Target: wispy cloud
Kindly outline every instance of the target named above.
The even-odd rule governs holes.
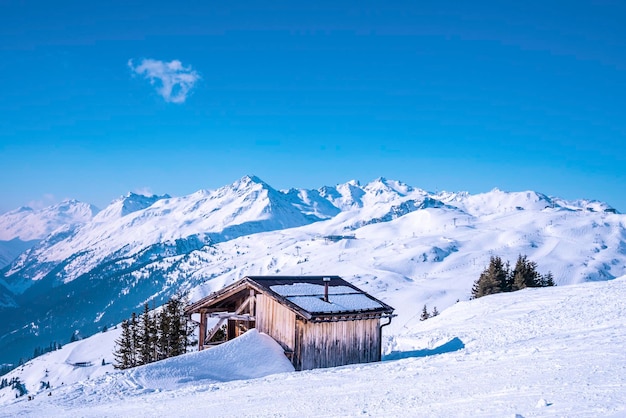
[[[133,72],[137,74],[142,75],[149,80],[151,84],[156,86],[157,91],[167,102],[178,103],[184,103],[189,93],[201,76],[190,66],[184,67],[179,60],[173,60],[169,62],[151,59],[144,59],[136,66],[132,59],[128,61],[128,65]]]
[[[151,188],[147,186],[143,186],[145,187],[140,187],[133,190],[133,193],[140,195],[149,197],[154,195]]]

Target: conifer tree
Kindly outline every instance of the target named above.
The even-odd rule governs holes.
[[[152,351],[151,355],[152,361],[158,361],[158,340],[159,336],[158,321],[158,316],[154,310],[150,316],[149,333],[149,344]]]
[[[505,265],[499,256],[491,256],[489,265],[481,274],[474,284],[472,290],[472,300],[486,295],[509,291],[508,290],[508,285],[509,267],[508,263]]]
[[[542,286],[545,287],[556,286],[552,273],[549,271],[546,275],[542,277]]]
[[[184,312],[185,303],[181,296],[178,295],[171,298],[164,309],[168,312],[168,318],[170,322],[170,331],[168,344],[170,348],[170,352],[169,357],[180,355],[186,352],[189,333],[187,325],[187,321]]]
[[[433,309],[431,316],[431,317],[435,317],[439,315],[439,310],[438,312],[436,305]]]
[[[171,326],[171,322],[168,314],[168,310],[164,307],[163,307],[158,315],[158,326],[157,349],[157,360],[161,360],[170,357],[171,350],[169,344],[170,340],[169,337]]]
[[[519,255],[514,268],[509,279],[510,286],[512,291],[523,289],[527,287],[541,287],[541,282],[539,273],[537,271],[537,263],[528,260],[526,256]]]
[[[114,367],[120,369],[126,369],[132,367],[132,360],[131,362],[132,354],[132,339],[130,329],[130,324],[128,320],[124,320],[121,325],[122,332],[119,338],[115,341],[116,347],[114,354],[115,362]]]
[[[430,318],[430,315],[427,309],[426,303],[423,307],[422,313],[420,319],[420,321],[424,321]]]
[[[144,304],[144,311],[139,317],[133,312],[130,320],[122,321],[122,334],[116,342],[115,361],[115,367],[123,369],[149,363],[185,353],[188,345],[190,333],[184,313],[185,302],[182,297],[174,297],[163,306],[158,314],[150,312],[148,304]]]
[[[144,303],[144,310],[141,317],[141,323],[138,337],[139,349],[139,364],[148,364],[155,360],[153,356],[154,351],[152,333],[152,318],[149,309],[148,303]]]
[[[129,327],[131,338],[131,368],[141,364],[139,361],[140,355],[140,348],[141,346],[139,340],[139,324],[137,316],[134,311],[131,316]]]

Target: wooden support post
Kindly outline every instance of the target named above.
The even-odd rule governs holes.
[[[207,321],[206,312],[203,310],[201,310],[200,313],[199,337],[199,351],[203,350],[205,342]]]
[[[255,293],[254,289],[250,289],[249,304],[249,314],[254,317],[256,316],[255,309]]]

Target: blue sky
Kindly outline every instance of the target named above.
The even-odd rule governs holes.
[[[569,199],[586,198],[603,200],[626,213],[626,7],[622,1],[566,2],[507,2],[384,1],[248,2],[189,1],[175,6],[170,2],[0,1],[0,175],[0,213],[24,205],[39,206],[72,197],[102,207],[128,191],[182,195],[231,183],[246,174],[255,174],[277,188],[315,188],[356,179],[364,183],[384,175],[429,190],[484,192],[496,187],[508,191],[533,190]]]

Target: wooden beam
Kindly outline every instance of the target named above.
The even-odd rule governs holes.
[[[200,310],[200,316],[199,337],[199,351],[200,351],[204,348],[206,333],[206,328],[207,322],[206,313],[204,310]]]
[[[249,311],[250,315],[256,316],[255,307],[255,303],[256,299],[255,297],[255,293],[254,289],[250,289],[249,304]]]
[[[212,328],[208,336],[205,341],[209,342],[218,331],[224,322],[227,318],[228,317],[222,317],[224,318],[220,318],[216,325]],[[204,342],[203,340],[203,344],[204,346]]]
[[[250,307],[249,312],[252,316],[254,313],[253,314],[254,303],[255,299],[254,290],[250,289],[250,295],[239,307],[235,312],[236,314],[240,314],[244,311],[246,307]]]
[[[213,313],[209,315],[213,318],[226,319],[230,319],[244,321],[253,321],[257,318],[254,317],[249,314],[241,314],[225,312],[220,312],[222,313]]]

